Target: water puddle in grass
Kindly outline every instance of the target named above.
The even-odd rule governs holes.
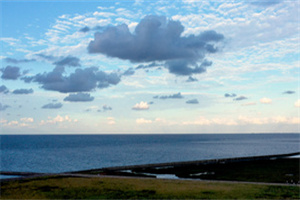
[[[172,174],[163,174],[147,173],[136,173],[131,171],[133,170],[122,170],[121,172],[131,173],[134,174],[138,174],[148,176],[154,176],[158,179],[179,179],[176,175]]]
[[[296,155],[287,157],[285,158],[300,158],[300,154]]]
[[[0,175],[0,179],[6,179],[19,178],[23,176],[11,175]]]

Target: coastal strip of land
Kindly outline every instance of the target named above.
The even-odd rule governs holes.
[[[156,179],[151,178],[115,177],[76,177],[54,176],[46,176],[37,178],[10,181],[6,182],[1,182],[1,192],[0,199],[299,199],[299,186],[291,185],[282,186],[239,183],[217,182],[205,181]]]
[[[171,178],[211,180],[243,181],[250,182],[284,183],[299,184],[299,159],[300,152],[295,152],[295,153],[271,155],[246,157],[218,159],[204,160],[180,162],[164,163],[126,166],[112,167],[72,172],[70,173],[91,174],[105,175],[128,176],[158,178]]]
[[[300,152],[288,154],[222,159],[169,163],[165,163],[144,165],[124,166],[54,174],[27,172],[1,172],[2,175],[14,175],[18,178],[1,180],[1,199],[143,199],[250,199],[300,199],[299,174]],[[169,177],[171,176],[177,179],[159,179],[159,177]]]

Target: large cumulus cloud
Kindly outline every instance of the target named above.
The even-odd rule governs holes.
[[[132,110],[138,110],[136,111],[143,110],[148,110],[149,108],[149,106],[147,102],[140,101],[142,102],[135,104],[132,108]]]
[[[107,29],[102,32],[97,32],[94,37],[94,40],[90,42],[88,49],[89,53],[101,53],[108,56],[128,60],[135,63],[140,62],[149,62],[160,61],[164,62],[164,66],[169,69],[169,72],[178,75],[190,75],[205,72],[207,66],[211,66],[212,62],[206,60],[205,57],[207,53],[215,53],[219,50],[216,45],[216,44],[224,39],[224,36],[212,30],[203,32],[199,35],[181,36],[184,30],[184,28],[179,21],[166,20],[166,17],[160,16],[154,16],[146,16],[136,27],[134,34],[130,33],[128,26],[124,24],[107,28]]]
[[[30,77],[25,77],[22,79],[26,82],[32,82],[30,81],[36,82],[42,85],[45,90],[49,90],[56,91],[64,93],[75,92],[85,92],[94,90],[96,88],[105,88],[111,85],[117,85],[120,81],[120,75],[116,73],[112,72],[113,73],[107,73],[99,70],[95,67],[86,68],[82,69],[77,69],[72,73],[68,76],[63,75],[64,71],[64,66],[57,66],[51,72],[47,72]]]
[[[14,80],[18,79],[21,75],[20,72],[20,68],[15,66],[7,66],[7,67],[0,69],[0,70],[2,73],[2,74],[1,78],[3,79],[10,80]]]

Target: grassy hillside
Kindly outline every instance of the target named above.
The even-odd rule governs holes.
[[[277,186],[234,183],[226,183],[206,182],[187,180],[170,180],[148,179],[122,178],[86,178],[60,177],[48,177],[26,180],[10,181],[1,183],[1,199],[263,199],[299,199],[299,186]]]

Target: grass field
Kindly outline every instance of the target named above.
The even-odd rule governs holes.
[[[16,180],[1,183],[1,199],[300,199],[299,186],[280,186],[262,185],[239,183],[229,183],[207,182],[187,180],[170,180],[148,179],[122,178],[88,178],[60,177],[46,177],[27,180]]]

